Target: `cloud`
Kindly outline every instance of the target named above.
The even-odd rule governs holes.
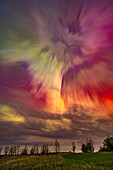
[[[24,118],[22,116],[17,114],[16,110],[13,109],[13,108],[6,106],[8,105],[2,105],[4,106],[0,106],[0,122],[3,121],[9,121],[20,122],[24,122]]]
[[[61,115],[44,112],[39,112],[35,110],[30,110],[26,107],[24,107],[24,111],[18,104],[18,107],[15,103],[14,106],[16,106],[17,113],[24,118],[24,122],[14,121],[9,121],[5,120],[1,122],[0,123],[0,130],[1,128],[0,135],[1,137],[0,144],[33,144],[37,143],[41,144],[41,142],[49,141],[49,144],[52,145],[55,138],[57,138],[61,141],[70,141],[70,142],[74,139],[78,146],[79,145],[87,138],[85,137],[91,137],[95,140],[96,146],[100,145],[102,142],[107,133],[111,133],[112,135],[113,127],[113,121],[110,117],[104,118],[103,117],[99,118],[96,115],[97,110],[96,112],[94,109],[90,108],[85,108],[82,106],[73,106],[73,113],[67,112]],[[88,114],[92,112],[96,114],[92,115]],[[51,141],[50,143],[51,139],[53,139],[52,142]],[[72,112],[72,107],[71,110]]]

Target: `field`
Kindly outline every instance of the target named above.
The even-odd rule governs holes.
[[[113,153],[92,153],[84,154],[80,153],[76,154],[69,153],[67,154],[61,153],[57,155],[40,155],[42,156],[31,155],[21,156],[23,155],[15,156],[1,156],[0,159],[0,170],[5,170],[9,169],[16,170],[21,170],[26,169],[26,170],[30,169],[47,170],[82,170],[86,169],[86,170],[90,169],[95,170],[113,170]]]

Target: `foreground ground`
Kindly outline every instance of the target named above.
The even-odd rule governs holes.
[[[27,155],[29,156],[1,156],[0,159],[0,170],[8,170],[6,169],[21,170],[26,169],[26,170],[30,169],[47,170],[80,170],[84,169],[104,170],[113,170],[113,153],[99,153],[77,154],[61,154],[63,153],[56,155],[51,155],[33,156]]]

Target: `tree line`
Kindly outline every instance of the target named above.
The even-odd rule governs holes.
[[[43,144],[41,147],[41,152],[39,152],[39,146],[37,145],[32,146],[30,150],[30,152],[28,152],[28,145],[25,145],[23,149],[20,148],[20,145],[5,146],[4,148],[2,147],[0,147],[0,156],[2,152],[3,153],[5,153],[3,154],[7,156],[8,155],[12,156],[13,155],[28,155],[26,154],[34,155],[43,154],[47,154],[51,153],[49,151],[49,145],[47,144]],[[60,151],[60,141],[59,143],[57,139],[56,138],[54,145],[54,150],[55,152],[53,153],[59,153]]]
[[[3,150],[3,147],[0,147],[0,156],[3,151],[4,155],[28,155],[26,154],[34,155],[43,154],[47,154],[51,153],[49,151],[49,145],[47,144],[43,144],[41,147],[41,152],[39,152],[39,146],[37,145],[32,146],[30,150],[30,153],[28,153],[28,145],[25,145],[23,149],[20,148],[20,145],[10,146],[5,146]],[[100,147],[99,152],[109,152],[113,151],[113,136],[108,135],[103,142],[103,146]],[[81,151],[84,153],[93,153],[94,151],[94,143],[91,138],[87,138],[86,141],[86,143],[82,143],[81,147]],[[54,145],[54,153],[60,153],[61,147],[60,148],[60,143],[56,138]],[[72,147],[70,152],[71,152],[75,153],[76,147],[74,140],[72,143]]]

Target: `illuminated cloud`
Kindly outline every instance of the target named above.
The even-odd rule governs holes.
[[[7,106],[0,106],[1,109],[0,110],[1,113],[0,114],[1,118],[0,116],[0,121],[9,121],[20,122],[24,122],[24,117],[22,117],[22,116],[17,114],[16,112],[17,111],[12,108]]]

